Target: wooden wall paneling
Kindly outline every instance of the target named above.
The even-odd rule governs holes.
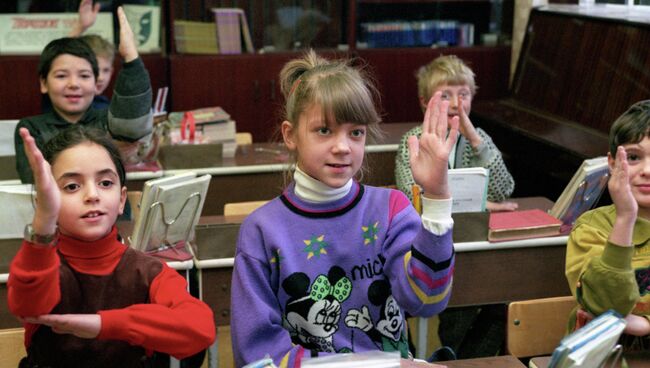
[[[384,121],[389,122],[400,122],[421,121],[422,115],[418,98],[416,72],[418,68],[428,63],[439,56],[455,54],[466,62],[475,71],[478,88],[477,100],[502,97],[507,94],[510,53],[510,47],[475,47],[471,48],[459,48],[427,49],[423,48],[358,50],[358,55],[367,62],[369,67],[377,82],[377,86],[382,96],[382,106],[385,112]]]
[[[27,56],[0,56],[0,82],[4,87],[0,89],[0,119],[19,119],[30,116],[41,114],[42,110],[41,105],[42,94],[41,96],[38,75],[38,55],[31,55]],[[168,70],[166,58],[160,54],[143,54],[141,56],[149,72],[154,90],[154,97],[158,87],[168,85]],[[121,68],[122,62],[118,54],[114,63],[114,72],[112,80],[105,92],[108,97],[112,96],[115,80]]]
[[[0,89],[0,119],[18,119],[29,116],[39,114],[41,110],[41,96],[38,78],[37,65],[38,67],[38,56],[0,56],[0,85],[3,85]]]

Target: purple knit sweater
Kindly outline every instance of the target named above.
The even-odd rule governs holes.
[[[295,196],[293,183],[284,193],[250,215],[241,226],[236,254],[232,284],[231,325],[233,347],[237,367],[270,355],[277,365],[297,368],[302,357],[321,354],[371,350],[400,351],[403,357],[408,353],[404,312],[417,316],[433,316],[446,307],[451,291],[454,257],[451,230],[438,237],[423,228],[419,217],[404,194],[395,190],[360,185],[356,181],[347,196],[332,202],[315,204],[304,201]]]

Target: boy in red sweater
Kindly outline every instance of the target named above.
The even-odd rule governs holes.
[[[119,241],[115,224],[118,215],[122,213],[126,199],[125,172],[118,151],[105,133],[74,124],[47,143],[42,154],[27,129],[23,128],[19,132],[24,142],[25,152],[34,175],[37,197],[34,221],[25,230],[25,241],[11,264],[8,285],[8,302],[11,312],[24,321],[26,331],[25,344],[28,356],[21,361],[21,367],[158,367],[165,353],[181,359],[195,354],[208,347],[216,338],[212,309],[187,292],[185,279],[164,263],[126,246]]]

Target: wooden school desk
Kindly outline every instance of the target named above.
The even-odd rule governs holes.
[[[130,191],[141,190],[145,180],[157,177],[176,174],[192,170],[198,174],[209,174],[213,176],[211,180],[202,214],[203,216],[222,215],[224,204],[229,203],[271,199],[279,195],[284,187],[284,174],[288,167],[288,153],[282,144],[270,143],[255,143],[251,145],[239,146],[234,158],[188,157],[180,166],[164,167],[162,171],[154,172],[127,172],[127,186]],[[362,181],[367,184],[379,186],[391,185],[395,183],[395,156],[401,136],[419,123],[392,123],[381,125],[386,137],[380,144],[371,144],[366,147],[369,174],[364,177]]]
[[[487,213],[455,215],[454,238],[456,254],[456,264],[454,272],[454,283],[449,306],[459,306],[498,303],[505,303],[513,301],[567,295],[571,295],[564,275],[565,253],[567,236],[562,236],[495,243],[487,242]],[[200,270],[201,291],[203,300],[214,309],[216,325],[221,326],[230,325],[230,288],[236,241],[242,216],[227,218],[223,216],[203,218],[203,224],[197,227],[195,242],[198,246],[196,267]],[[525,200],[520,201],[521,209],[547,205],[552,202],[545,199],[535,198],[531,201]],[[427,328],[419,328],[418,341],[418,351],[422,352],[426,350]]]
[[[625,353],[624,356],[629,368],[650,368],[650,351],[643,351],[639,352],[635,352]],[[551,360],[551,356],[546,356],[542,357],[535,357],[530,360],[529,366],[532,368],[547,368]],[[617,368],[620,368],[621,366],[620,362],[614,366]]]
[[[490,367],[507,368],[524,368],[526,367],[520,360],[513,356],[506,355],[504,356],[499,356],[449,361],[438,362],[428,365],[416,362],[405,363],[401,364],[401,368],[425,368],[433,365],[434,367],[441,366],[449,368],[486,368]]]

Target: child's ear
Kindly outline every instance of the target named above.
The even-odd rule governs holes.
[[[43,78],[39,78],[40,86],[40,90],[42,94],[47,94],[48,92],[47,80]]]
[[[426,111],[427,106],[428,102],[423,96],[419,96],[419,99],[420,105],[423,111]]]
[[[121,215],[123,214],[127,198],[127,187],[125,186],[124,185],[121,189],[120,198],[119,215]]]
[[[293,126],[291,122],[284,120],[281,126],[281,130],[283,138],[285,144],[289,150],[294,150],[296,146],[296,144],[294,136]]]
[[[607,154],[609,170],[610,170],[610,175],[613,170],[615,165],[615,158],[616,157],[612,156],[611,152],[608,152]]]

